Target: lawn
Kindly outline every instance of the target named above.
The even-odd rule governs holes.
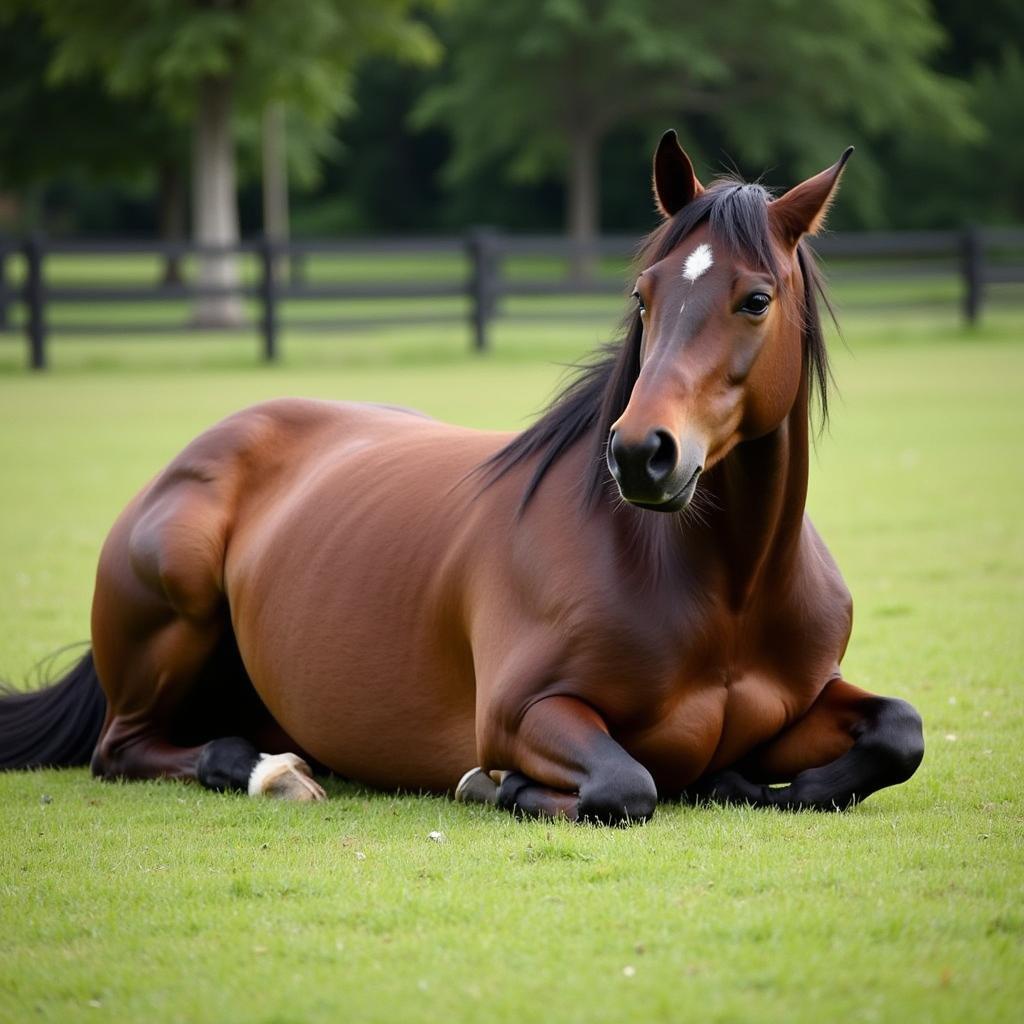
[[[100,785],[81,770],[0,775],[0,1021],[569,1021],[1019,1021],[1024,995],[1024,807],[1020,793],[1024,743],[1024,537],[1020,517],[1024,488],[1024,317],[1002,310],[973,333],[961,332],[944,312],[882,319],[861,314],[847,322],[847,346],[833,345],[841,394],[812,466],[811,513],[842,567],[856,599],[856,626],[844,669],[852,682],[913,701],[925,717],[928,751],[917,777],[844,815],[783,815],[765,810],[661,807],[653,823],[627,831],[512,821],[496,811],[330,783],[331,801],[311,807],[282,806],[175,784]],[[282,366],[258,366],[255,342],[242,340],[54,341],[52,374],[28,376],[18,341],[0,341],[0,674],[21,680],[47,651],[87,636],[91,577],[104,532],[129,496],[194,434],[218,417],[251,401],[282,394],[367,398],[415,405],[452,420],[487,427],[521,425],[551,390],[564,362],[601,338],[597,324],[524,325],[500,323],[492,356],[471,357],[462,328],[315,340],[286,335]]]

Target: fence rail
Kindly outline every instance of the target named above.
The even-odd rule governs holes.
[[[53,240],[34,235],[22,241],[0,240],[0,333],[24,332],[31,368],[46,368],[48,338],[54,333],[111,334],[232,328],[259,332],[266,361],[277,358],[281,327],[344,329],[415,323],[467,322],[475,350],[488,349],[494,320],[505,315],[525,318],[579,316],[581,311],[508,309],[506,300],[622,295],[626,289],[626,270],[637,245],[634,236],[602,236],[584,251],[564,237],[503,234],[483,227],[461,237],[355,240],[303,240],[280,245],[265,239],[248,240],[231,247],[200,246],[182,242],[126,240],[95,241]],[[969,324],[978,321],[993,285],[1024,285],[1024,229],[966,229],[962,231],[873,232],[830,235],[813,242],[834,280],[855,284],[947,278],[956,290],[962,315]],[[212,285],[192,281],[58,280],[47,271],[48,260],[92,258],[98,267],[104,258],[147,257],[170,262],[235,259],[246,262],[247,273],[235,283]],[[203,321],[126,323],[122,319],[75,322],[54,315],[60,308],[96,304],[144,305],[191,302],[231,296],[250,305],[245,318],[215,325]],[[432,271],[437,263],[447,261],[448,276],[431,273],[403,281],[385,265],[384,277],[311,282],[304,270],[310,261],[339,258],[367,267],[376,259],[397,257],[412,261],[420,270]],[[310,318],[292,316],[282,308],[304,303],[341,304],[353,300],[376,300],[390,304],[383,316],[335,315]],[[401,309],[410,300],[463,300],[459,309]]]

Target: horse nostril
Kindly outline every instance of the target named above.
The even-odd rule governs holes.
[[[614,476],[618,478],[620,474],[620,458],[622,445],[617,431],[613,429],[610,433],[607,449],[607,460],[609,468]]]
[[[607,449],[607,461],[610,471],[623,492],[632,496],[647,495],[653,500],[661,500],[659,496],[677,468],[679,460],[679,446],[673,434],[668,429],[658,428],[650,431],[642,441],[630,441],[627,434],[614,430],[610,431]]]
[[[654,431],[649,435],[645,446],[651,453],[647,461],[648,472],[652,482],[660,483],[669,477],[675,469],[678,462],[678,450],[674,437],[667,430],[659,429]]]

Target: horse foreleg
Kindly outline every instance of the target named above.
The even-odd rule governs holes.
[[[497,805],[513,813],[528,817],[555,817],[612,824],[646,821],[654,813],[658,793],[650,773],[611,737],[603,720],[591,706],[568,696],[551,696],[530,705],[513,734],[496,738],[490,758],[496,767],[512,768],[505,773],[496,795]]]
[[[880,789],[907,781],[923,759],[924,746],[921,717],[907,701],[873,695],[837,678],[828,684],[808,713],[732,769],[707,775],[687,792],[690,797],[720,803],[743,803],[787,809],[842,810]],[[781,786],[771,786],[770,782],[786,782]]]

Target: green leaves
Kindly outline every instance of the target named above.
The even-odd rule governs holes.
[[[454,181],[501,160],[510,177],[534,177],[563,170],[571,136],[581,133],[599,141],[615,128],[638,120],[666,125],[707,115],[731,150],[756,169],[783,161],[805,174],[821,167],[847,144],[898,130],[952,143],[978,133],[964,84],[934,72],[928,65],[944,38],[925,0],[818,0],[813,5],[789,0],[733,0],[728,4],[687,5],[683,11],[651,0],[519,0],[514,4],[493,4],[485,0],[462,0],[453,10],[447,29],[451,57],[443,79],[424,96],[414,116],[415,125],[443,124],[454,136],[455,150],[447,172]],[[861,179],[879,178],[868,151],[859,157]]]
[[[313,121],[326,122],[338,112],[349,93],[351,75],[357,62],[368,55],[385,54],[425,64],[439,57],[438,43],[424,22],[409,19],[410,0],[375,0],[371,5],[359,0],[254,0],[205,4],[152,0],[29,0],[57,44],[49,75],[57,83],[99,72],[113,95],[150,97],[175,116],[187,120],[194,114],[199,80],[208,76],[231,78],[236,102],[242,112],[257,112],[269,101],[284,101]]]

